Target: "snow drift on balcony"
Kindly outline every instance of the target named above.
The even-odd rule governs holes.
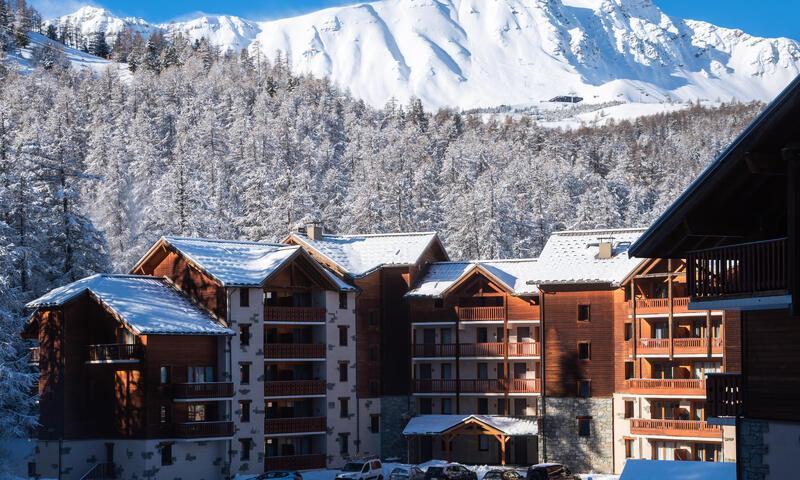
[[[164,279],[147,276],[98,274],[77,281],[53,290],[41,297],[27,304],[27,308],[35,308],[60,306],[88,292],[140,335],[233,335],[232,331],[222,326],[207,313],[186,298]]]
[[[537,277],[536,266],[538,262],[534,259],[518,259],[516,260],[482,260],[466,262],[439,262],[430,264],[427,270],[415,288],[407,293],[407,297],[440,297],[453,286],[476,269],[481,269],[499,282],[515,295],[534,295],[539,293],[536,285],[532,283]]]

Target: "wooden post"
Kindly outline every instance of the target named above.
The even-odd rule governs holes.
[[[712,326],[711,311],[707,309],[706,314],[706,323],[707,333],[706,335],[708,343],[707,348],[707,354],[710,359],[713,353],[712,348],[712,342],[713,338],[712,331]]]
[[[791,315],[800,317],[800,294],[798,286],[800,282],[799,276],[800,268],[800,156],[797,148],[783,148],[782,157],[787,166],[787,241],[787,276],[788,290],[791,297]]]
[[[460,414],[460,344],[461,346],[459,333],[460,327],[460,320],[459,309],[460,307],[456,306],[456,320],[455,337],[456,349],[455,353],[456,387],[455,391],[456,395],[456,414]]]
[[[504,332],[504,353],[505,387],[504,401],[506,402],[507,414],[510,414],[510,407],[509,396],[511,377],[509,369],[509,351],[510,345],[509,340],[508,317],[508,294],[504,294],[503,301],[504,299],[504,322],[503,326]]]
[[[501,455],[501,465],[504,466],[506,465],[506,441],[508,437],[501,435],[499,438],[500,443]]]
[[[637,378],[641,378],[641,367],[637,359],[637,346],[638,342],[637,327],[637,312],[635,282],[635,275],[631,280],[630,292],[632,309],[632,315],[631,319],[632,323],[632,336],[631,340],[633,345],[632,352],[632,357],[634,361],[634,370],[633,375]],[[637,368],[639,372],[637,376]]]
[[[673,287],[672,264],[672,260],[668,258],[668,263],[667,267],[669,275],[667,276],[668,282],[668,326],[669,348],[669,359],[672,360],[674,356],[674,344],[673,339],[674,335],[673,328],[673,315],[674,311],[673,300]]]

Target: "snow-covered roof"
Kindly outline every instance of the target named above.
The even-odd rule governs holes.
[[[347,274],[356,277],[365,275],[383,266],[394,265],[412,265],[418,262],[421,256],[430,245],[439,241],[436,232],[422,232],[379,234],[336,235],[324,233],[320,239],[312,240],[304,234],[295,232],[290,237],[311,248],[337,265]]]
[[[617,287],[628,273],[637,267],[642,260],[628,256],[630,245],[645,231],[641,228],[629,229],[612,229],[581,231],[567,231],[552,233],[538,259],[536,269],[538,278],[535,283],[542,284],[609,284]],[[606,259],[598,258],[600,240],[610,241],[613,247],[611,258]]]
[[[459,425],[473,419],[498,430],[509,436],[532,435],[538,435],[538,425],[536,421],[524,418],[489,415],[423,415],[412,417],[402,433],[407,436],[416,435],[438,435],[450,430]]]
[[[232,331],[218,323],[212,316],[190,301],[165,279],[150,276],[97,274],[55,289],[25,305],[29,308],[36,308],[60,306],[88,292],[140,335],[233,335]]]
[[[481,260],[465,262],[438,262],[430,264],[428,268],[413,290],[409,291],[406,296],[411,297],[441,297],[454,285],[458,283],[473,271],[478,270],[496,280],[509,290],[513,295],[525,296],[538,294],[538,288],[533,282],[537,277],[537,259],[514,259],[512,260]]]
[[[302,253],[300,246],[259,242],[166,236],[161,238],[196,265],[227,287],[258,287],[268,278],[287,262]],[[320,271],[334,283],[341,290],[354,290],[354,288],[320,265]]]

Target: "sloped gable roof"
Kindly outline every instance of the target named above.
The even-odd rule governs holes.
[[[437,415],[433,414],[411,417],[402,434],[407,436],[416,435],[439,435],[467,422],[473,420],[500,431],[509,436],[528,435],[538,435],[538,426],[535,421],[514,417],[487,415],[461,415],[445,414]]]
[[[436,232],[422,232],[379,234],[343,235],[323,234],[321,239],[312,240],[303,234],[294,232],[289,237],[312,249],[338,266],[346,274],[356,277],[363,276],[381,267],[394,265],[398,266],[412,265],[418,262],[423,254],[430,245],[439,242]]]
[[[208,313],[190,301],[164,279],[149,276],[97,274],[55,289],[27,304],[27,308],[41,308],[61,306],[84,294],[88,293],[137,333],[143,335],[232,335],[234,332],[220,324]]]
[[[614,229],[556,232],[551,235],[538,259],[536,284],[608,284],[618,286],[627,275],[641,263],[642,259],[631,257],[628,253],[630,246],[643,232],[643,228],[633,228],[629,229]],[[612,241],[612,257],[608,259],[598,258],[600,240]]]
[[[537,263],[536,259],[514,259],[512,260],[480,260],[465,262],[438,262],[430,264],[425,273],[414,288],[405,295],[409,297],[441,297],[454,286],[473,272],[478,271],[491,279],[496,281],[510,293],[514,295],[525,296],[538,294],[538,287],[532,282],[537,278],[536,267]]]

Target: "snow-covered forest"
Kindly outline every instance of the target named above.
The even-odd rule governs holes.
[[[74,71],[58,61],[27,75],[0,66],[0,336],[1,383],[0,406],[23,403],[15,396],[28,392],[24,376],[6,384],[21,369],[19,333],[23,302],[49,289],[97,271],[126,271],[157,237],[168,234],[278,241],[295,223],[311,217],[322,221],[328,231],[345,233],[439,230],[452,258],[524,257],[537,255],[552,230],[648,225],[762,108],[761,104],[731,104],[711,109],[701,107],[598,128],[567,131],[544,129],[528,119],[489,120],[453,111],[425,112],[420,101],[374,110],[323,80],[293,75],[283,58],[222,55],[206,42],[161,44],[147,43],[139,54],[136,72],[121,79],[118,69],[99,75]]]

